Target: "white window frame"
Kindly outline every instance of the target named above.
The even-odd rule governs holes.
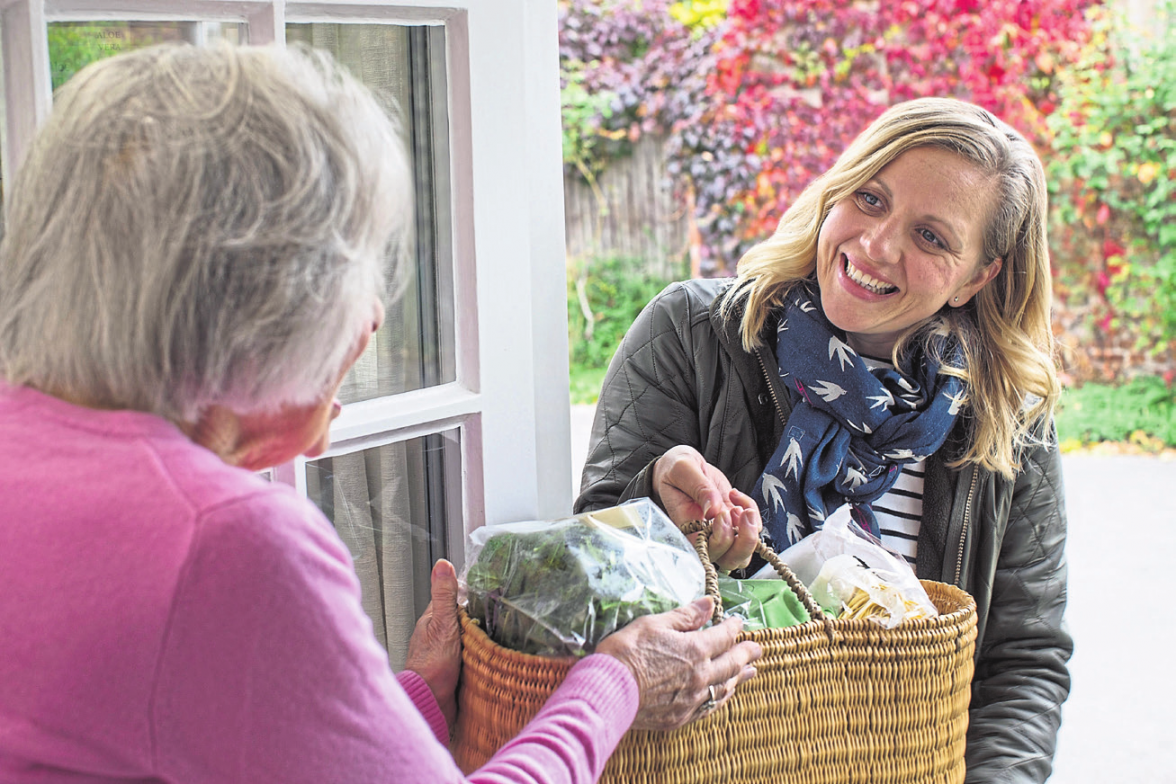
[[[563,516],[572,510],[565,269],[556,3],[551,0],[405,0],[401,2],[246,0],[0,0],[7,133],[2,168],[8,182],[38,125],[49,113],[52,100],[46,25],[52,22],[116,20],[241,22],[249,25],[249,43],[284,43],[286,22],[376,22],[445,26],[454,293],[457,380],[452,383],[348,405],[333,426],[331,456],[458,428],[462,447],[463,533],[485,524]],[[305,459],[277,468],[274,476],[305,491]]]

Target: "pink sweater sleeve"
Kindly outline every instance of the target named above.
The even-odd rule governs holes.
[[[449,741],[449,727],[435,698],[426,681],[418,674],[410,670],[406,670],[396,674],[396,679],[417,710],[428,725],[439,742],[447,745]]]
[[[305,500],[278,488],[207,512],[199,526],[180,580],[160,656],[151,707],[153,763],[161,778],[196,784],[252,784],[265,781],[316,784],[327,781],[417,784],[466,781],[446,749],[447,726],[426,684],[414,674],[395,677],[361,607],[358,584],[348,554],[327,521]],[[636,714],[638,695],[634,676],[616,659],[592,655],[576,665],[565,683],[522,733],[468,780],[480,784],[591,784]]]
[[[480,784],[505,784],[517,782],[596,782],[609,758],[636,715],[639,698],[636,682],[630,671],[616,659],[605,655],[592,655],[575,664],[565,681],[540,712],[515,739],[508,743],[487,764],[470,776],[470,781]]]

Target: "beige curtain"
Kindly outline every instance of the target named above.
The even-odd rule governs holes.
[[[387,648],[393,669],[403,668],[409,638],[415,623],[418,602],[417,573],[423,564],[415,563],[413,537],[411,492],[407,492],[408,474],[408,444],[397,444],[324,460],[308,466],[308,487],[312,498],[324,508],[352,555],[361,584],[364,609],[372,621],[377,639]]]

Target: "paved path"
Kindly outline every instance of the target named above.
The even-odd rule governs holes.
[[[1075,641],[1075,654],[1071,662],[1072,694],[1063,711],[1063,723],[1052,784],[1131,782],[1142,784],[1171,784],[1176,781],[1176,695],[1171,658],[1176,655],[1176,461],[1130,456],[1117,457],[1069,455],[1064,458],[1069,531],[1067,552],[1070,568],[1068,622]]]
[[[1067,619],[1077,647],[1071,666],[1074,688],[1062,714],[1064,720],[1051,784],[1176,784],[1176,669],[1170,661],[1176,658],[1176,461],[1142,457],[1069,455],[1064,458],[1069,532],[1067,551],[1070,568],[1070,594]],[[594,409],[591,405],[572,407],[573,486],[578,488]]]

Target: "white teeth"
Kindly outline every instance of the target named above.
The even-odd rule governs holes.
[[[845,257],[845,270],[848,277],[859,285],[874,293],[881,294],[886,294],[897,290],[897,287],[874,278],[865,272],[860,270],[849,261],[848,257]]]

